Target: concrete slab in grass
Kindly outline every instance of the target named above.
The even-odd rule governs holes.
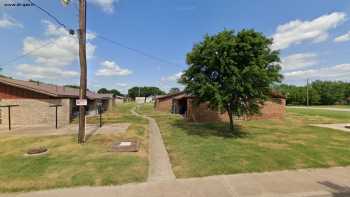
[[[334,129],[343,131],[348,132],[350,132],[350,129],[346,128],[345,127],[345,126],[349,126],[350,124],[350,123],[342,123],[340,124],[311,124],[311,126],[326,128]]]

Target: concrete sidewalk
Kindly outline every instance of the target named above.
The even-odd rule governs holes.
[[[336,168],[274,172],[266,173],[259,173],[228,175],[200,178],[180,179],[169,181],[150,182],[144,183],[105,187],[86,187],[66,189],[60,189],[19,194],[2,194],[0,197],[76,197],[80,196],[87,197],[99,196],[108,197],[256,197],[260,196],[267,197],[346,197],[350,196],[350,167],[338,167]]]
[[[339,123],[335,124],[311,124],[311,126],[320,127],[334,129],[343,131],[348,132],[350,132],[350,129],[349,129],[344,126],[349,126],[350,124],[348,123]]]
[[[167,150],[166,149],[161,135],[160,130],[156,122],[153,118],[145,116],[143,116],[137,113],[136,113],[133,108],[132,113],[132,114],[146,118],[149,122],[149,166],[148,181],[166,181],[175,180],[175,176],[173,172]]]

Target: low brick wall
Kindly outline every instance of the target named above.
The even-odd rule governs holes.
[[[171,112],[172,104],[172,99],[174,98],[170,97],[169,98],[159,99],[156,100],[155,105],[155,109],[156,111],[167,112]]]
[[[227,113],[226,112],[222,113],[215,111],[210,109],[207,103],[202,103],[199,105],[195,105],[191,99],[188,99],[188,110],[186,115],[186,119],[190,121],[199,122],[229,122],[229,117]],[[286,105],[285,99],[271,99],[273,100],[266,101],[262,107],[260,113],[261,111],[261,114],[245,117],[240,118],[240,119],[245,120],[260,119],[264,119],[283,118],[284,115],[286,110],[285,109],[285,103]]]
[[[44,124],[50,126],[55,126],[55,107],[48,107],[51,105],[61,104],[63,106],[58,108],[58,120],[59,126],[65,125],[70,123],[71,115],[71,104],[70,99],[1,99],[1,105],[5,105],[10,104],[19,105],[21,106],[11,108],[11,121],[13,125],[33,125]],[[1,116],[2,120],[1,123],[3,126],[8,124],[8,112],[7,108],[1,108]]]
[[[187,111],[185,115],[185,118],[190,121],[199,122],[229,122],[229,117],[226,112],[222,113],[217,111],[209,109],[208,103],[202,103],[198,105],[194,104],[193,98],[187,98]],[[260,111],[262,113],[257,115],[245,117],[240,117],[239,119],[247,120],[256,119],[263,119],[282,118],[284,115],[286,110],[285,109],[286,101],[282,98],[273,98],[265,102]],[[155,111],[167,112],[171,112],[172,108],[173,101],[174,97],[168,97],[164,98],[160,98],[156,99],[155,106]],[[174,104],[177,105],[177,103]],[[234,118],[237,119],[239,118]]]
[[[286,111],[286,100],[284,99],[271,99],[273,100],[266,101],[261,109],[261,114],[259,115],[255,115],[253,116],[247,118],[249,119],[266,119],[279,118],[283,118]]]

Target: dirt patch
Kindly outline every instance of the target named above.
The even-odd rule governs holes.
[[[116,142],[112,144],[111,151],[116,152],[138,152],[139,148],[139,144],[138,140],[134,139],[128,139],[126,140],[121,140]]]
[[[305,140],[314,139],[318,137],[312,134],[297,134],[296,137],[297,140]]]
[[[288,149],[289,147],[289,145],[288,144],[272,143],[258,143],[258,146],[266,148],[279,150],[282,149]]]
[[[27,156],[37,156],[44,155],[48,153],[48,149],[44,147],[38,147],[36,148],[32,148],[28,150],[27,151],[25,154]]]
[[[291,144],[298,144],[305,145],[305,143],[306,145],[305,140],[289,140],[288,142]]]

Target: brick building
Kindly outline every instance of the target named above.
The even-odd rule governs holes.
[[[20,105],[11,109],[11,121],[13,125],[39,125],[43,124],[48,125],[54,125],[55,121],[55,109],[50,105],[61,105],[63,106],[58,108],[58,119],[59,125],[65,125],[70,123],[74,117],[78,115],[78,108],[75,104],[75,100],[79,98],[79,89],[36,82],[16,80],[10,78],[0,77],[0,106],[9,105]],[[105,110],[109,107],[110,95],[102,95],[89,91],[87,92],[88,104],[87,109],[88,113],[93,114],[97,112],[97,103],[102,103]],[[4,126],[8,124],[8,110],[5,108],[0,108],[0,126]]]
[[[209,108],[208,103],[202,103],[198,105],[194,104],[195,97],[189,95],[183,92],[157,97],[155,104],[155,110],[160,111],[166,112],[170,112],[183,115],[187,120],[197,122],[229,122],[229,118],[226,112],[222,113],[216,111]],[[248,117],[244,117],[241,119],[263,119],[278,118],[282,118],[285,112],[285,106],[286,102],[284,97],[281,95],[273,94],[269,100],[267,100],[261,108],[261,114]]]

